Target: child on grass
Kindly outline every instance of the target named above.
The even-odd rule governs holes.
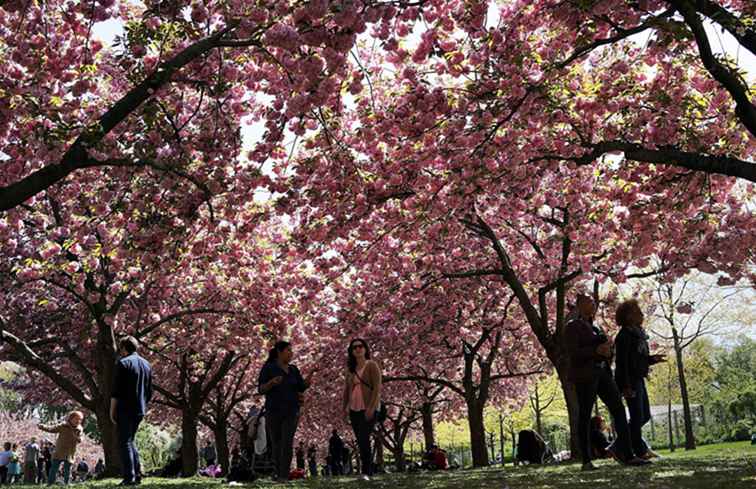
[[[38,425],[41,430],[53,433],[58,433],[58,436],[52,457],[52,461],[48,477],[48,484],[55,484],[60,465],[63,464],[64,476],[64,483],[68,484],[70,480],[71,470],[71,466],[75,456],[78,444],[82,441],[83,431],[82,423],[85,415],[79,411],[73,411],[68,416],[65,422],[52,426]]]

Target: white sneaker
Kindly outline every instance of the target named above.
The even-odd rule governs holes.
[[[368,475],[362,474],[359,478],[359,480],[366,481],[370,481],[370,479]]]

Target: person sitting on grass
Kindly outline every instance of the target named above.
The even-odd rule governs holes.
[[[600,416],[594,416],[591,420],[591,426],[590,441],[594,459],[611,458],[611,453],[608,449],[611,443],[606,434],[607,430],[604,419]]]
[[[83,430],[82,423],[84,419],[84,414],[80,411],[73,411],[68,416],[65,422],[53,426],[39,425],[39,429],[52,433],[59,433],[52,456],[51,466],[48,475],[48,484],[55,484],[59,468],[61,464],[63,465],[64,477],[64,484],[68,484],[70,481],[72,463],[76,454],[76,450],[83,437]]]

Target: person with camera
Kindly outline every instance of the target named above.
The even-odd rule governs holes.
[[[592,323],[597,306],[589,295],[579,294],[576,301],[577,317],[568,323],[565,334],[570,361],[569,377],[576,387],[579,411],[578,420],[578,438],[583,470],[596,470],[591,461],[590,429],[592,410],[598,396],[607,407],[613,420],[617,438],[612,448],[614,457],[621,463],[628,465],[644,465],[649,462],[633,455],[629,428],[621,395],[615,383],[610,366],[613,353],[613,343],[601,329]]]

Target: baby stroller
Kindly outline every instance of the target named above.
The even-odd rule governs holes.
[[[523,430],[518,433],[517,454],[517,461],[526,464],[544,464],[553,463],[555,460],[553,452],[543,438],[536,432],[532,430]]]
[[[252,407],[244,423],[245,428],[242,433],[242,452],[238,459],[232,463],[228,478],[228,482],[250,482],[258,479],[261,475],[272,474],[274,469],[270,447],[265,426],[265,411]]]

